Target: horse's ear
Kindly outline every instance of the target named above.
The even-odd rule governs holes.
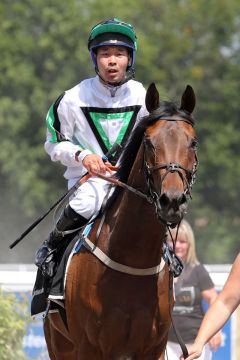
[[[159,107],[160,103],[158,90],[157,89],[155,85],[155,83],[151,83],[148,88],[146,93],[145,104],[146,102],[146,107],[149,113],[150,113]]]
[[[180,109],[184,110],[190,113],[191,114],[195,108],[196,100],[195,94],[193,88],[189,85],[188,84],[182,96],[181,102],[181,106]]]

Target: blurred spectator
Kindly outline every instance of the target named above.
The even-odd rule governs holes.
[[[186,360],[202,359],[201,355],[205,345],[210,338],[218,331],[219,331],[230,317],[235,310],[240,304],[240,288],[239,284],[240,274],[240,252],[235,260],[228,278],[221,292],[212,306],[208,310],[203,320],[196,339],[193,345],[189,349],[189,356]]]
[[[182,273],[179,277],[174,279],[175,295],[175,303],[173,311],[173,321],[185,344],[188,346],[193,343],[202,321],[204,314],[202,304],[203,299],[210,305],[215,301],[217,294],[213,282],[204,266],[200,264],[197,258],[195,248],[195,240],[193,231],[189,223],[184,219],[180,225],[177,237],[176,236],[177,229],[171,231],[172,237],[168,233],[167,244],[174,249],[176,255],[180,257],[184,264],[184,268]],[[170,328],[167,346],[167,351],[168,359],[173,360],[178,360],[182,352],[173,328]],[[216,351],[221,344],[222,337],[220,332],[219,332],[209,340],[208,344],[205,344],[200,360],[210,360],[212,357],[212,351]]]

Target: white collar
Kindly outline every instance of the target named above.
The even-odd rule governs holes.
[[[97,76],[93,78],[94,86],[95,84],[96,89],[104,94],[109,96],[112,97],[120,96],[121,95],[123,90],[128,86],[127,83],[117,86],[113,86],[108,84],[104,84],[100,79],[98,75]]]

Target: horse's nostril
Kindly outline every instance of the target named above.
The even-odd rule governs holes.
[[[186,203],[187,199],[185,194],[183,193],[179,198],[178,202],[179,204],[180,205],[184,205],[182,204]]]
[[[182,205],[186,203],[187,201],[186,195],[183,193],[171,194],[167,193],[163,193],[160,197],[160,203],[162,208],[168,208],[172,207],[177,209],[178,208]]]
[[[160,196],[160,203],[162,208],[164,208],[168,207],[170,203],[170,198],[166,195],[168,194],[164,193]]]

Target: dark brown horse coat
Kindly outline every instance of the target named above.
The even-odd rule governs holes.
[[[183,94],[180,110],[172,103],[160,104],[158,93],[153,83],[147,91],[146,104],[150,114],[136,129],[122,157],[121,169],[118,175],[120,179],[155,200],[153,204],[133,193],[120,189],[116,190],[111,204],[106,213],[106,217],[100,235],[96,241],[99,220],[95,225],[89,237],[97,246],[113,260],[130,267],[144,269],[154,267],[161,263],[166,229],[166,223],[177,224],[185,214],[187,207],[187,200],[193,178],[193,173],[196,163],[195,149],[196,145],[196,136],[193,126],[191,115],[195,105],[195,97],[192,88],[188,86]],[[59,314],[50,314],[45,323],[45,335],[51,360],[153,360],[164,359],[164,354],[170,322],[170,314],[173,304],[172,279],[167,263],[159,274],[142,276],[128,274],[109,268],[87,250],[83,250],[73,257],[67,276],[65,303],[68,327],[67,331]],[[175,171],[169,164],[180,165]]]

